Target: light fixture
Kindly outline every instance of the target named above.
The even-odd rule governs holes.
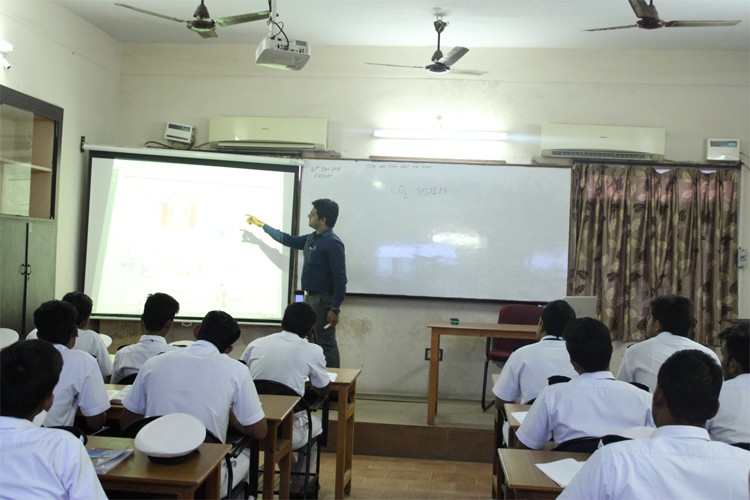
[[[418,130],[396,129],[374,129],[373,136],[377,138],[398,139],[437,140],[476,141],[500,141],[507,140],[508,136],[508,132],[498,131],[482,131],[460,130]]]
[[[8,70],[11,66],[11,64],[5,56],[8,53],[13,51],[13,45],[5,40],[0,40],[0,65],[4,69]]]

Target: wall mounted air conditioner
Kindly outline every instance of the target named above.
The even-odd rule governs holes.
[[[612,160],[658,160],[664,158],[665,144],[665,129],[656,127],[610,126],[562,124],[543,124],[541,131],[541,156],[548,157]]]
[[[327,119],[323,118],[252,117],[232,116],[215,116],[210,118],[209,125],[209,142],[215,143],[218,150],[260,150],[279,149],[302,150],[325,150],[327,146]]]

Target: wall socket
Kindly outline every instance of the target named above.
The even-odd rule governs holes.
[[[431,348],[425,348],[425,354],[424,359],[425,361],[429,361],[431,356]],[[442,361],[443,359],[443,349],[439,349],[439,354],[438,361]]]

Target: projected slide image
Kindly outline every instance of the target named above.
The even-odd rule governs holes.
[[[279,317],[288,297],[289,250],[274,242],[256,246],[247,241],[245,215],[249,206],[261,206],[275,219],[273,223],[280,227],[291,227],[291,207],[287,205],[294,183],[294,174],[251,169],[144,161],[114,160],[109,171],[110,188],[106,199],[99,200],[98,206],[103,212],[99,241],[89,225],[89,250],[99,248],[95,266],[92,255],[87,256],[87,285],[94,297],[95,314],[140,314],[146,295],[158,291],[169,293],[180,301],[180,317],[202,317],[208,310],[221,309],[240,319],[270,319]]]

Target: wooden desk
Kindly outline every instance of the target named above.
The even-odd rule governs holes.
[[[97,475],[106,493],[113,491],[138,493],[175,495],[179,499],[195,498],[199,488],[203,486],[204,490],[199,493],[198,498],[220,499],[221,473],[221,463],[232,446],[225,444],[202,443],[196,454],[181,464],[167,465],[153,463],[143,452],[135,450],[133,455],[105,474]],[[112,437],[90,436],[86,448],[114,449],[132,446],[133,439]]]
[[[338,398],[337,405],[337,430],[336,453],[335,499],[343,499],[345,494],[351,493],[354,430],[356,403],[356,380],[360,373],[361,369],[328,368],[328,372],[337,373],[336,381],[332,383],[331,391],[337,394]]]
[[[474,323],[461,323],[457,325],[453,325],[448,322],[435,322],[427,325],[431,330],[431,351],[429,370],[427,423],[433,426],[437,412],[440,338],[443,335],[502,338],[536,340],[537,325],[494,324]]]
[[[261,394],[260,398],[266,418],[268,429],[266,438],[260,442],[260,448],[264,453],[263,492],[263,499],[274,499],[274,486],[275,468],[278,463],[280,477],[279,482],[279,498],[289,498],[290,492],[291,470],[291,453],[293,425],[293,410],[300,398],[296,396],[285,396]]]
[[[508,442],[507,444],[508,448],[517,448],[518,441],[516,436],[516,432],[521,424],[517,419],[512,416],[512,413],[523,412],[527,412],[531,405],[523,404],[505,403],[504,408],[507,417],[509,426],[508,435]]]
[[[521,450],[505,448],[498,451],[501,467],[502,478],[500,484],[504,486],[505,494],[502,498],[544,499],[557,497],[563,491],[561,487],[534,465],[538,463],[547,463],[568,458],[572,458],[579,461],[585,460],[591,455],[587,453],[557,452],[542,450]]]
[[[266,438],[259,443],[259,448],[264,451],[264,465],[263,492],[264,498],[274,498],[274,479],[276,463],[278,464],[280,475],[280,492],[281,498],[289,498],[291,474],[291,448],[293,424],[293,409],[300,397],[269,395],[258,395],[266,417],[268,428]],[[125,408],[119,403],[112,403],[110,408],[107,412],[107,424],[119,430],[119,421]],[[120,390],[126,386],[122,385],[106,384],[106,390]]]
[[[512,412],[528,411],[530,405],[507,403],[503,407],[503,412],[506,416],[509,423],[507,448],[517,448],[518,441],[516,437],[516,432],[521,423],[512,416]],[[493,460],[492,498],[499,498],[501,489],[501,484],[502,472],[498,453],[494,452]],[[499,449],[502,443],[502,430],[504,423],[504,419],[499,410],[496,410],[494,425],[495,447],[495,452]]]

